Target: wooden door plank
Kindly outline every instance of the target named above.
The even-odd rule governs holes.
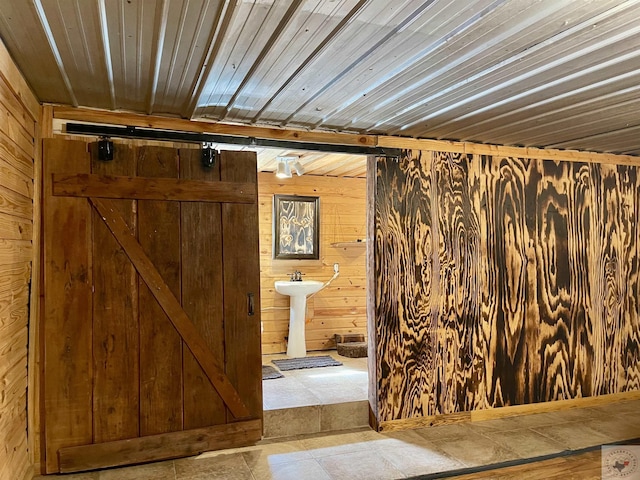
[[[111,200],[89,199],[108,226],[131,260],[141,278],[164,311],[180,336],[189,348],[226,404],[236,417],[249,417],[249,411],[232,385],[193,323],[183,309],[168,285],[164,281],[161,275],[136,239],[131,234],[125,222],[110,204]]]
[[[139,435],[139,333],[137,308],[138,296],[137,275],[133,266],[121,247],[97,213],[93,211],[93,262],[94,284],[93,322],[94,368],[93,402],[94,442],[98,443],[135,437]],[[114,150],[114,160],[109,162],[97,160],[96,151],[92,157],[92,172],[98,174],[134,175],[136,171],[135,152],[132,147],[119,143]],[[126,222],[132,233],[136,233],[135,202],[131,200],[114,200],[112,204]]]
[[[183,407],[182,396],[182,342],[177,332],[171,328],[167,316],[154,297],[156,292],[150,291],[146,284],[140,281],[139,292],[140,357],[140,435],[151,435],[183,429],[182,416]],[[138,200],[138,231],[139,244],[154,267],[161,280],[173,297],[180,296],[180,242],[179,237],[180,203],[152,200]],[[137,165],[138,175],[148,177],[176,178],[178,174],[177,156],[175,150],[163,147],[140,147],[138,151]],[[134,239],[129,232],[120,225],[122,232],[127,238]],[[127,253],[131,257],[129,249],[119,240]],[[121,223],[121,217],[114,212]]]
[[[254,201],[257,190],[257,184],[238,182],[214,182],[203,180],[182,179],[174,178],[157,178],[109,175],[83,174],[56,174],[54,178],[54,195],[111,198],[120,199],[124,198],[154,200],[211,202],[250,203]],[[192,161],[200,166],[200,159],[195,157]]]
[[[182,302],[184,310],[196,327],[200,335],[217,360],[218,365],[224,365],[223,285],[222,280],[222,255],[221,210],[220,204],[197,202],[183,202],[181,206],[181,222]],[[189,350],[185,349],[183,353],[184,388],[184,429],[196,428],[226,423],[226,412],[224,403]],[[206,180],[210,185],[219,182],[220,174],[219,162],[212,168],[202,167],[200,160],[200,150],[183,149],[179,151],[181,179]]]
[[[84,446],[64,448],[59,451],[61,469],[62,473],[67,473],[98,469],[113,466],[118,466],[184,457],[198,454],[204,452],[224,448],[240,447],[249,445],[260,439],[262,428],[261,421],[257,419],[241,421],[231,425],[221,425],[148,436],[137,438]]]
[[[233,204],[222,204],[222,213],[224,280],[224,300],[226,373],[253,416],[262,416],[261,341],[260,322],[260,282],[258,213],[257,196],[251,205]],[[240,152],[222,151],[221,156],[221,181],[257,183],[256,158],[255,152]],[[248,293],[253,295],[253,316],[248,313]]]
[[[51,174],[62,169],[88,173],[90,166],[85,143],[53,139],[45,139],[44,144],[45,193],[44,198],[45,277],[44,326],[45,350],[44,363],[44,388],[46,472],[51,473],[58,471],[58,449],[62,447],[92,443],[92,329],[91,254],[90,250],[91,234],[91,208],[85,199],[53,197],[51,186]]]

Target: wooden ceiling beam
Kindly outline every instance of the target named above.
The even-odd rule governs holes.
[[[219,134],[301,142],[409,149],[413,149],[515,157],[616,164],[640,165],[640,157],[627,155],[609,154],[575,150],[545,149],[529,147],[517,147],[427,139],[417,139],[394,136],[362,135],[339,133],[308,131],[193,121],[185,119],[120,112],[63,106],[53,106],[53,118],[56,119],[115,125],[119,125],[180,131]]]
[[[228,135],[300,142],[359,146],[364,147],[376,147],[378,137],[370,135],[361,135],[324,132],[314,132],[298,130],[215,123],[194,121],[185,119],[129,113],[114,111],[98,110],[65,106],[53,106],[54,119],[59,119],[95,123],[191,132]]]

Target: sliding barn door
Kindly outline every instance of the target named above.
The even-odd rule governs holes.
[[[44,142],[45,199],[43,204],[45,245],[44,358],[44,405],[46,473],[77,471],[191,455],[203,451],[252,444],[261,437],[262,420],[257,193],[256,157],[253,152],[223,152],[213,169],[201,166],[199,150],[116,144],[114,160],[106,163],[93,158],[86,142],[51,139]]]

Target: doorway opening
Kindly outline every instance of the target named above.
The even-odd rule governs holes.
[[[307,356],[329,356],[343,364],[338,366],[281,371],[282,378],[263,379],[264,437],[275,437],[368,426],[368,369],[366,357],[352,358],[340,355],[336,349],[335,334],[357,336],[363,341],[367,338],[367,279],[366,244],[367,240],[366,183],[367,157],[363,155],[331,154],[319,152],[276,151],[265,149],[257,152],[260,231],[260,262],[263,366],[275,366],[272,361],[286,358],[290,313],[290,298],[276,291],[274,283],[279,280],[288,281],[292,272],[300,271],[303,279],[323,282],[323,288],[315,294],[308,295],[304,319]],[[319,259],[287,259],[273,258],[275,230],[274,195],[295,195],[318,198],[319,238]],[[293,175],[289,178],[279,178],[275,175],[279,157],[294,157],[303,167],[305,175]],[[271,423],[270,418],[279,419]]]

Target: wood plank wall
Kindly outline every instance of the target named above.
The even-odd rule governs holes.
[[[40,107],[2,43],[0,43],[0,480],[30,479],[33,473],[32,462],[28,453],[27,424],[27,364],[28,352],[30,283],[34,250],[34,196],[37,192],[34,186],[34,177],[39,166],[36,143]]]
[[[375,319],[377,390],[373,395],[379,423],[507,406],[531,404],[636,391],[640,390],[639,250],[640,178],[638,166],[429,151],[407,150],[399,161],[377,160],[375,204],[375,262],[376,274]]]
[[[335,348],[334,335],[338,333],[366,333],[366,244],[336,247],[330,244],[366,238],[366,180],[362,178],[342,178],[305,175],[288,179],[279,179],[272,173],[260,173],[258,177],[260,234],[261,292],[263,329],[262,340],[262,354],[285,352],[289,317],[289,298],[275,292],[274,281],[288,278],[287,273],[298,270],[305,274],[305,279],[328,281],[333,275],[333,263],[340,263],[340,276],[325,289],[309,299],[306,320],[306,341],[308,350],[323,350]],[[320,260],[274,260],[272,246],[273,194],[291,194],[320,197]]]

